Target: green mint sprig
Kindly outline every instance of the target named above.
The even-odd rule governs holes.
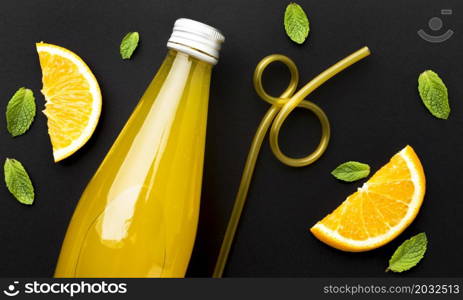
[[[310,30],[309,21],[306,14],[300,5],[294,3],[290,3],[286,8],[284,16],[284,25],[286,33],[291,40],[301,45],[306,39],[308,35]]]
[[[347,182],[351,182],[359,180],[367,177],[370,173],[370,165],[354,161],[349,161],[344,163],[343,163],[334,169],[331,173],[334,177],[340,180]]]
[[[120,52],[122,59],[130,59],[133,53],[136,49],[138,45],[139,41],[139,33],[137,32],[128,32],[124,37],[121,42],[120,47]]]
[[[442,119],[447,119],[450,113],[450,109],[448,97],[448,91],[444,83],[438,75],[438,74],[431,70],[427,70],[420,74],[418,80],[418,90],[421,98],[424,104],[431,114],[436,117]]]
[[[10,134],[14,137],[24,134],[30,127],[33,121],[36,114],[36,107],[35,100],[32,90],[22,87],[16,92],[8,102],[6,112],[7,128]]]
[[[421,260],[424,256],[427,249],[427,244],[428,242],[426,234],[424,232],[416,235],[402,243],[397,249],[392,256],[389,261],[389,265],[386,271],[401,272],[406,271],[417,265]]]
[[[31,181],[27,172],[21,163],[15,159],[7,158],[4,164],[4,175],[6,184],[8,189],[11,193],[19,202],[24,204],[29,205],[33,204],[34,200],[34,189]]]

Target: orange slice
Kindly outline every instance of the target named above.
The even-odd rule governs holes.
[[[379,170],[356,192],[351,195],[338,207],[330,214],[314,225],[310,230],[319,240],[335,248],[345,251],[357,252],[371,250],[384,245],[392,240],[407,228],[415,218],[422,204],[425,193],[425,175],[419,159],[412,147],[408,146],[393,156],[391,160]]]
[[[57,162],[69,156],[78,150],[89,140],[95,129],[101,113],[102,99],[100,89],[97,80],[87,65],[79,56],[67,49],[54,45],[41,42],[36,44],[41,66],[43,87],[41,91],[46,100],[44,113],[47,117],[48,131],[53,149],[54,160]]]

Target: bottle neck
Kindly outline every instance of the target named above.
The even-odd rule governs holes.
[[[196,58],[209,64],[214,65],[218,62],[217,58],[214,57],[206,53],[194,48],[181,44],[169,41],[167,44],[168,48],[176,51],[181,52]]]

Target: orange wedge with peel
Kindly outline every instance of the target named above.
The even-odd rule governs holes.
[[[41,91],[46,100],[44,113],[47,117],[48,131],[51,141],[55,163],[73,154],[87,142],[93,133],[100,117],[102,102],[102,98],[98,82],[88,66],[79,56],[69,50],[62,47],[41,42],[36,44],[41,66],[43,87]]]
[[[350,196],[330,214],[314,225],[310,230],[319,240],[332,247],[345,251],[358,252],[371,250],[382,246],[394,239],[408,227],[418,214],[425,194],[425,175],[420,161],[412,147],[408,146],[392,157],[390,161],[373,175],[366,183]]]

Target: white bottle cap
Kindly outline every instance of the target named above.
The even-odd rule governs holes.
[[[190,19],[180,18],[175,22],[172,34],[167,44],[167,48],[178,50],[186,53],[197,58],[213,64],[217,63],[221,46],[225,39],[221,32],[213,27]]]

